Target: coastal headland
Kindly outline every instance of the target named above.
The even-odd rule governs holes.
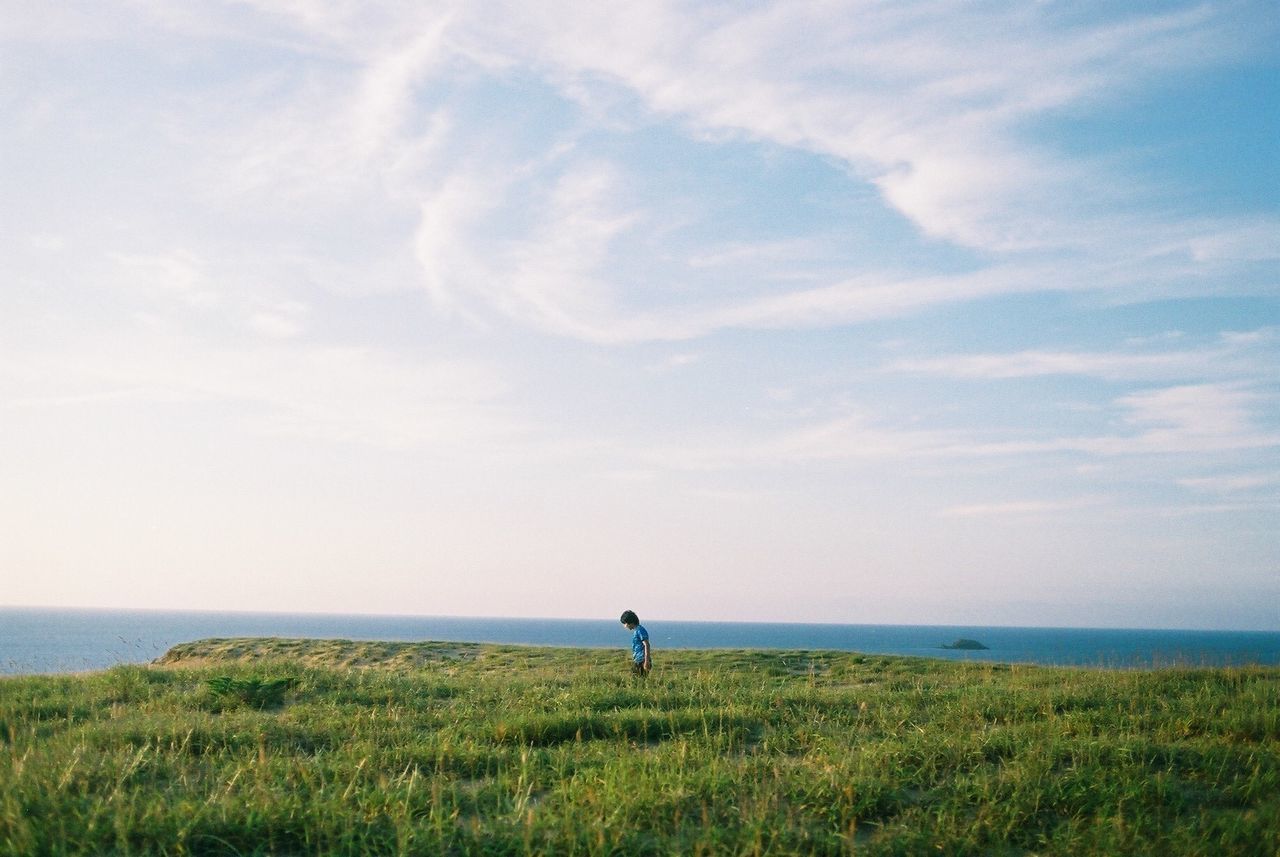
[[[432,854],[1280,854],[1280,668],[1069,669],[808,650],[658,650],[649,680],[629,676],[624,651],[437,642],[394,643],[256,638],[204,640],[176,646],[154,663],[70,676],[25,676],[0,679],[0,854],[265,854],[292,853]]]

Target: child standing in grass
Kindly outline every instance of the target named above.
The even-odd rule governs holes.
[[[651,650],[648,631],[639,623],[638,615],[629,609],[621,614],[621,623],[629,630],[633,632],[632,639],[633,669],[634,674],[641,677],[647,676],[651,669]]]

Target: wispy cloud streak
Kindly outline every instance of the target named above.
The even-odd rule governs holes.
[[[487,309],[555,334],[602,342],[697,338],[724,328],[783,328],[852,323],[1001,294],[1050,290],[1184,289],[1237,264],[1273,260],[1277,223],[1252,217],[1178,218],[1149,205],[1141,188],[1106,166],[1035,143],[1026,126],[1039,118],[1132,93],[1167,71],[1223,62],[1266,41],[1255,7],[1184,6],[1153,13],[1126,13],[1084,26],[1047,7],[931,3],[765,4],[746,10],[663,2],[606,12],[587,3],[443,5],[421,10],[390,4],[298,3],[250,4],[233,11],[178,14],[158,3],[134,6],[142,45],[151,48],[165,31],[213,39],[268,40],[290,52],[292,65],[241,83],[218,128],[183,128],[183,134],[213,131],[198,163],[206,195],[223,207],[262,206],[334,229],[355,211],[373,230],[398,230],[402,252],[417,256],[426,286],[441,305],[474,314]],[[644,174],[566,196],[566,184],[620,167],[575,148],[590,124],[624,130],[656,122],[684,123],[691,144],[713,147],[725,136],[813,155],[842,165],[851,197],[874,189],[883,204],[913,223],[921,240],[938,240],[978,253],[966,274],[940,276],[913,269],[906,246],[899,265],[847,265],[843,273],[801,255],[793,266],[821,284],[798,290],[778,280],[760,280],[746,297],[717,296],[705,286],[716,274],[703,247],[679,250],[673,265],[617,276],[639,248],[659,243],[672,213],[634,194]],[[516,119],[478,118],[463,103],[516,68],[531,72],[579,112],[521,152],[502,139],[529,130]],[[110,16],[86,12],[28,27],[28,39],[92,29]],[[538,223],[514,224],[508,214],[531,198],[544,200]],[[465,83],[462,101],[440,93],[458,79]],[[703,301],[663,300],[672,293],[705,293]],[[655,278],[666,281],[660,290],[638,285]]]

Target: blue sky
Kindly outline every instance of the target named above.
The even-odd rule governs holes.
[[[2,603],[557,617],[613,616],[625,607],[659,618],[1280,629],[1280,19],[1271,3],[590,3],[154,2],[8,4],[0,18],[0,483]]]

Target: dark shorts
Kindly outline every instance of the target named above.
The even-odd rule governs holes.
[[[633,662],[633,674],[637,676],[644,677],[648,675],[648,670],[645,669],[642,662]]]

